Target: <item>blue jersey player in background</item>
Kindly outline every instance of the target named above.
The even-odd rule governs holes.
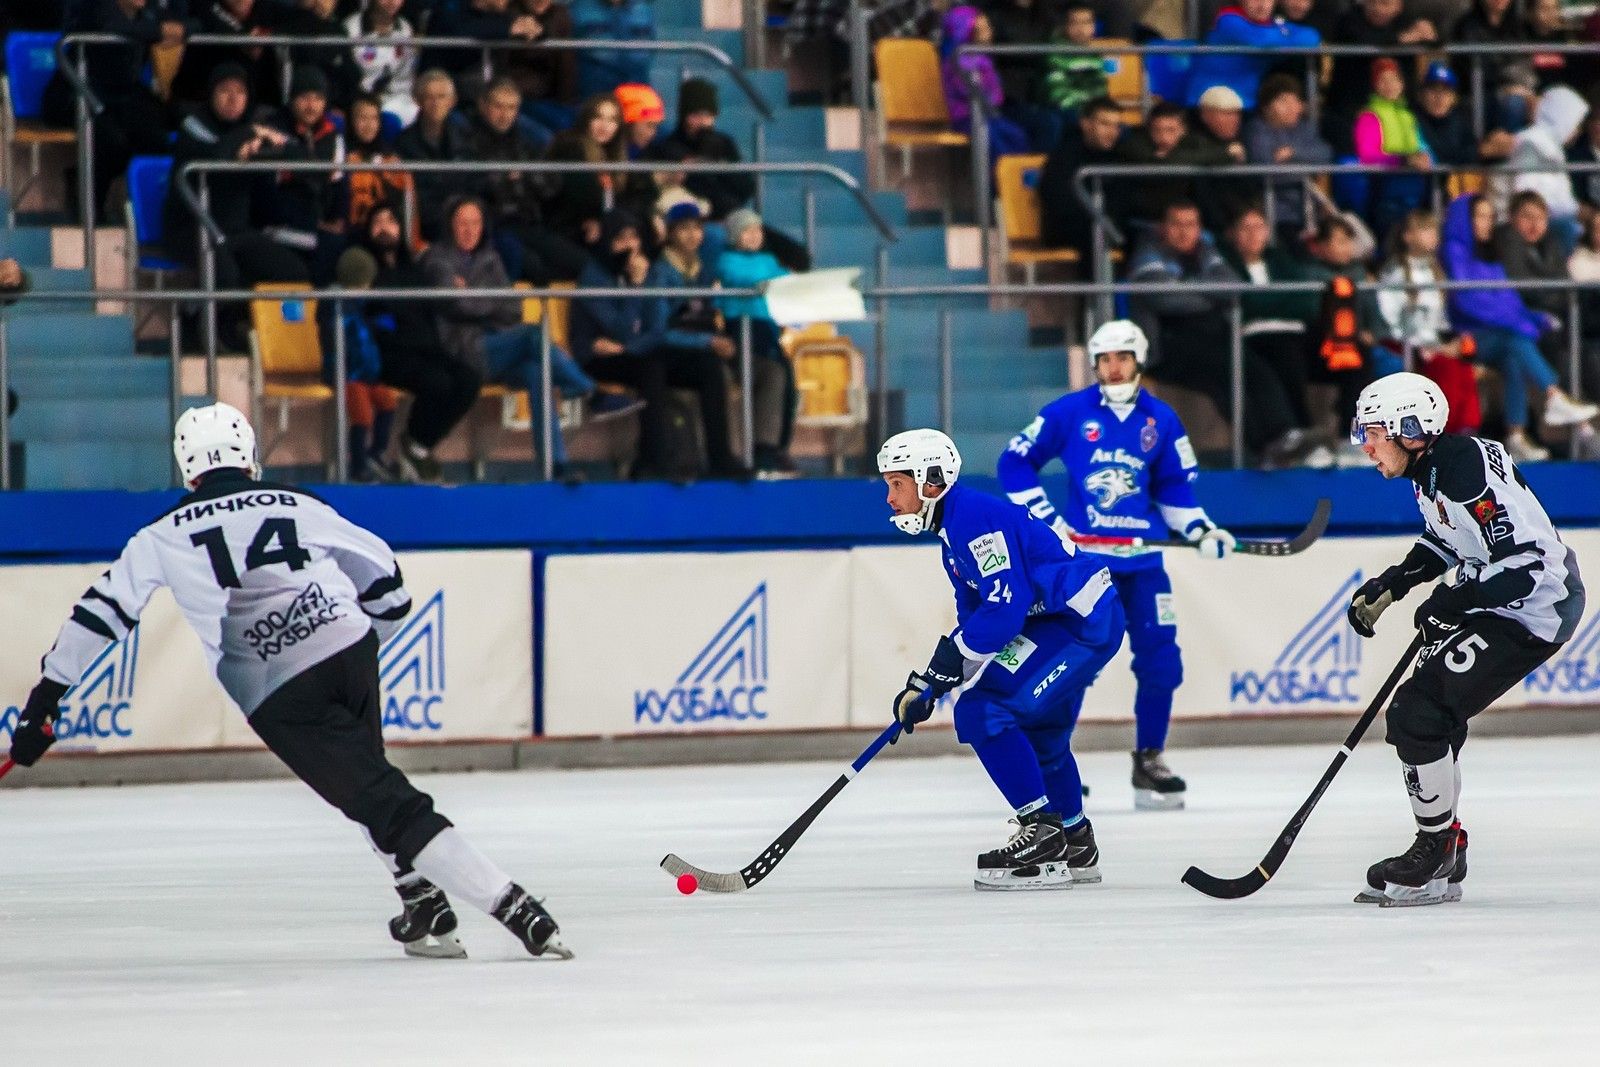
[[[895,525],[907,534],[936,533],[942,543],[944,566],[955,592],[958,626],[940,639],[926,672],[911,674],[893,706],[907,733],[929,717],[938,698],[960,687],[953,714],[958,739],[973,748],[985,770],[1016,813],[1017,831],[1005,846],[978,856],[975,886],[979,889],[1050,889],[1101,881],[1092,827],[1083,812],[1080,774],[1069,743],[1087,688],[1121,643],[1125,622],[1104,557],[1079,553],[1021,506],[958,484],[960,457],[950,438],[937,430],[918,429],[891,436],[877,455]]]
[[[1066,544],[1074,537],[1167,538],[1169,528],[1195,544],[1205,558],[1222,559],[1233,551],[1236,539],[1211,521],[1195,499],[1192,485],[1198,466],[1195,453],[1174,410],[1139,386],[1149,343],[1140,328],[1127,320],[1104,323],[1092,336],[1087,350],[1098,384],[1064,396],[1046,406],[1012,442],[999,461],[998,477],[1009,498],[1049,525]],[[1117,546],[1092,555],[1109,567],[1124,612],[1137,687],[1134,711],[1137,734],[1132,776],[1136,808],[1157,809],[1183,808],[1186,783],[1169,769],[1163,757],[1175,693],[1183,678],[1170,585],[1160,552]],[[1068,470],[1067,496],[1052,503],[1041,486],[1038,471],[1058,457]]]

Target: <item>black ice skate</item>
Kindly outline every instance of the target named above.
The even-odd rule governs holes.
[[[1097,884],[1103,880],[1098,869],[1099,853],[1090,821],[1085,817],[1081,822],[1066,831],[1063,856],[1072,884]]]
[[[1024,890],[1070,888],[1073,879],[1066,863],[1066,838],[1059,813],[1036,811],[1012,820],[1018,828],[1004,847],[982,854],[978,857],[975,887],[980,890]]]
[[[403,945],[407,955],[428,958],[466,958],[467,954],[455,931],[458,924],[457,917],[445,893],[426,879],[417,879],[395,887],[404,908],[404,913],[390,920],[389,927],[391,936]]]
[[[1132,780],[1135,808],[1139,810],[1181,810],[1185,805],[1186,783],[1166,766],[1161,749],[1142,749],[1132,752]]]
[[[1460,829],[1453,825],[1439,832],[1419,831],[1411,847],[1402,855],[1384,860],[1368,871],[1369,883],[1376,880],[1383,884],[1383,899],[1378,902],[1381,907],[1428,905],[1442,903],[1450,899],[1450,876],[1455,872]],[[1459,885],[1455,892],[1459,899]]]
[[[1468,835],[1458,821],[1451,826],[1457,832],[1455,865],[1448,877],[1442,902],[1454,902],[1462,899],[1462,884],[1467,873],[1467,857]],[[1382,904],[1386,899],[1386,885],[1382,875],[1383,863],[1371,865],[1367,873],[1367,886],[1354,899],[1355,903],[1372,904]]]
[[[513,883],[492,913],[493,917],[521,941],[529,953],[535,957],[550,956],[565,960],[571,960],[575,955],[560,941],[558,925],[538,900],[534,899],[519,886]]]

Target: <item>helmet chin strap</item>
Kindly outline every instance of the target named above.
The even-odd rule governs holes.
[[[1112,403],[1130,403],[1136,396],[1140,387],[1140,375],[1136,374],[1130,382],[1118,383],[1100,383],[1100,388],[1105,399]]]
[[[1407,459],[1404,476],[1411,479],[1416,465],[1420,460],[1432,447],[1437,440],[1437,436],[1422,438],[1423,448],[1414,450],[1406,446],[1405,442],[1419,439],[1411,438],[1400,438],[1402,450],[1406,453]]]
[[[937,509],[944,496],[942,492],[935,498],[922,497],[923,503],[917,512],[904,515],[895,515],[891,517],[892,523],[904,533],[915,536],[927,531],[937,530]],[[919,486],[919,496],[922,487]]]

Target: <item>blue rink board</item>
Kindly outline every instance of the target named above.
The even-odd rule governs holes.
[[[347,516],[378,533],[399,549],[521,547],[544,551],[716,549],[906,543],[888,523],[881,482],[864,478],[739,484],[707,483],[686,487],[608,483],[571,487],[550,484],[465,486],[453,488],[406,486],[310,486]],[[1198,480],[1198,496],[1216,520],[1236,532],[1253,536],[1280,535],[1300,528],[1321,495],[1334,500],[1331,534],[1410,533],[1420,526],[1409,482],[1385,482],[1368,470],[1308,471],[1208,471]],[[111,558],[133,532],[171,505],[178,492],[81,491],[0,493],[0,558],[10,562]],[[1600,525],[1600,463],[1547,463],[1529,465],[1525,474],[1559,525]],[[969,475],[962,481],[995,491],[994,478]],[[1058,490],[1064,474],[1045,478],[1046,489]]]

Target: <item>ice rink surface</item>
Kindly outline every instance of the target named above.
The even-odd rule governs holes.
[[[855,1063],[1270,1064],[1600,1063],[1599,738],[1475,741],[1466,748],[1463,818],[1473,838],[1463,903],[1387,911],[1350,902],[1368,864],[1409,844],[1412,823],[1392,750],[1371,738],[1334,784],[1278,877],[1252,899],[1206,900],[1177,881],[1191,861],[1225,877],[1248,872],[1327,764],[1333,746],[1175,751],[1171,762],[1192,783],[1188,812],[1132,813],[1125,753],[1083,758],[1106,883],[1050,893],[982,894],[970,888],[974,853],[1006,840],[1005,810],[973,759],[878,761],[845,791],[772,877],[747,894],[680,896],[656,863],[670,850],[712,870],[742,867],[830,782],[837,768],[818,764],[424,777],[443,812],[549,905],[579,957],[571,963],[534,961],[483,915],[461,914],[471,961],[406,960],[385,932],[397,900],[358,834],[298,783],[218,784],[0,794],[0,1062],[10,1065],[111,1064]]]

